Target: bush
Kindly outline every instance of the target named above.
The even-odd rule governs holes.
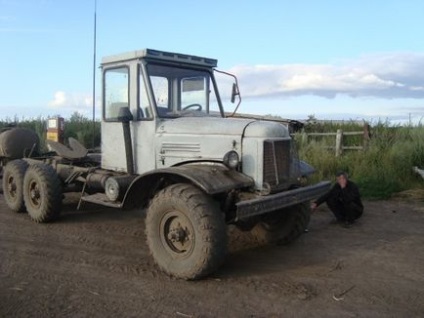
[[[327,141],[323,140],[314,140],[303,145],[299,140],[301,136],[295,136],[299,146],[299,155],[301,159],[306,161],[315,167],[318,171],[313,177],[313,181],[326,179],[334,180],[335,171],[342,170],[346,171],[359,186],[363,196],[369,198],[387,198],[396,192],[422,186],[423,182],[412,170],[412,166],[424,167],[424,129],[423,125],[402,127],[398,126],[392,126],[388,123],[378,123],[371,128],[372,136],[366,151],[346,151],[341,157],[335,157],[334,151],[326,149]],[[334,131],[334,125],[321,125],[320,131]],[[351,126],[349,130],[362,130],[363,126],[357,125],[355,129]]]

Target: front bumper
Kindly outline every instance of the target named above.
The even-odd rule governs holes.
[[[236,204],[237,208],[236,215],[236,220],[240,220],[259,215],[291,206],[315,199],[328,191],[330,188],[331,183],[328,181],[321,181],[323,182],[308,186],[267,196],[261,196],[257,198],[240,202]]]

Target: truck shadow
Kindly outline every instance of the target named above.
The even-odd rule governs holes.
[[[116,220],[137,219],[144,218],[145,214],[144,210],[120,210],[111,208],[97,207],[99,206],[89,207],[84,207],[84,209],[76,210],[76,206],[74,204],[73,206],[65,207],[58,220],[54,221],[57,223],[61,223],[98,222],[109,220]]]
[[[56,222],[65,223],[94,222],[100,222],[106,220],[115,220],[138,219],[145,217],[145,209],[139,209],[125,210],[101,206],[85,202],[81,206],[79,210],[77,210],[79,195],[73,194],[66,194],[63,202],[61,215]]]

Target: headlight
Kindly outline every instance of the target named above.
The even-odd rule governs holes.
[[[237,152],[235,151],[230,151],[225,154],[223,161],[224,164],[231,169],[235,169],[238,167],[239,163],[239,156]]]

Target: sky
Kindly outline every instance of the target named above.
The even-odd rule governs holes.
[[[323,0],[265,0],[165,1],[127,0],[115,1],[97,0],[96,118],[100,116],[100,57],[146,48],[197,55],[218,59],[218,68],[235,74],[238,78],[243,101],[239,111],[243,113],[270,114],[293,119],[306,119],[310,114],[319,119],[367,120],[371,121],[386,120],[397,123],[420,122],[424,115],[424,0],[375,0],[371,1]],[[0,0],[0,119],[44,117],[58,115],[69,117],[75,110],[89,118],[92,114],[93,34],[95,0]]]

